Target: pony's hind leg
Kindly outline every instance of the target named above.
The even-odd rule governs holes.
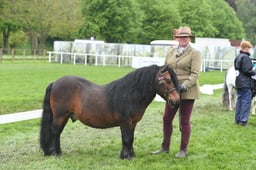
[[[237,93],[236,89],[233,87],[232,94],[232,109],[235,109],[236,107]]]
[[[232,97],[232,94],[229,94],[229,110],[232,111],[233,109],[233,101],[234,101]]]
[[[57,156],[61,154],[61,150],[60,139],[61,134],[68,120],[68,118],[67,118],[63,120],[56,120],[53,122],[52,129],[52,135],[51,146],[49,148],[51,154],[49,155],[55,155]]]
[[[47,137],[43,137],[45,138],[44,141],[42,148],[43,148],[44,154],[46,156],[51,156],[49,155],[57,156],[61,154],[60,139],[61,132],[62,132],[67,122],[68,118],[63,119],[59,119],[57,120],[53,118],[53,120],[47,131]]]
[[[252,105],[252,109],[251,109],[252,111],[252,115],[256,115],[256,105],[255,107],[256,103],[256,97],[254,97],[253,100]]]
[[[68,114],[64,114],[66,113],[62,110],[59,110],[58,113],[60,114],[56,114],[56,107],[53,112],[50,100],[53,83],[50,83],[46,89],[45,95],[43,103],[43,109],[41,122],[40,135],[40,146],[43,150],[45,156],[54,155],[59,155],[61,154],[60,143],[60,135],[63,129],[67,122],[68,118]]]
[[[229,87],[228,91],[229,101],[229,110],[231,111],[235,108],[236,104],[236,91],[234,87],[229,86],[228,89]]]

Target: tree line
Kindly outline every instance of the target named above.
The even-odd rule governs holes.
[[[173,30],[182,26],[190,26],[195,36],[200,37],[210,37],[234,39],[247,39],[256,44],[256,16],[255,0],[238,0],[234,1],[230,0],[188,0],[148,0],[144,1],[138,0],[39,0],[0,0],[0,28],[2,41],[0,43],[0,47],[5,49],[12,48],[26,44],[31,44],[31,49],[44,49],[47,44],[51,44],[54,40],[70,41],[77,39],[90,39],[90,37],[110,43],[122,43],[149,44],[151,40],[160,39],[173,39]]]

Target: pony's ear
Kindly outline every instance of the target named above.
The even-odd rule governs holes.
[[[166,72],[168,69],[168,65],[164,65],[163,67],[162,65],[161,72],[161,73]]]
[[[169,72],[167,71],[164,72],[159,74],[158,81],[159,81],[159,85],[162,85],[165,81],[169,81],[170,77]]]
[[[163,78],[161,79],[168,78],[169,78],[168,74],[169,76],[169,72],[168,71],[164,71],[160,73],[159,78],[159,79]]]

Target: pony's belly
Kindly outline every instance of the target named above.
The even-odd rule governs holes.
[[[115,127],[120,125],[120,120],[119,116],[116,115],[118,114],[108,113],[103,113],[99,114],[93,113],[83,113],[80,117],[79,115],[79,120],[84,124],[94,128],[106,128]]]

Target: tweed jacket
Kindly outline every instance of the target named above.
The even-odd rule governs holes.
[[[184,53],[180,56],[177,55],[177,51],[176,48],[170,48],[168,52],[165,60],[165,64],[170,66],[174,71],[176,74],[180,84],[182,84],[182,83],[186,86],[187,90],[186,92],[182,93],[181,99],[199,99],[200,95],[199,83],[198,79],[201,68],[201,54],[198,50],[194,48],[189,45],[186,49]]]

